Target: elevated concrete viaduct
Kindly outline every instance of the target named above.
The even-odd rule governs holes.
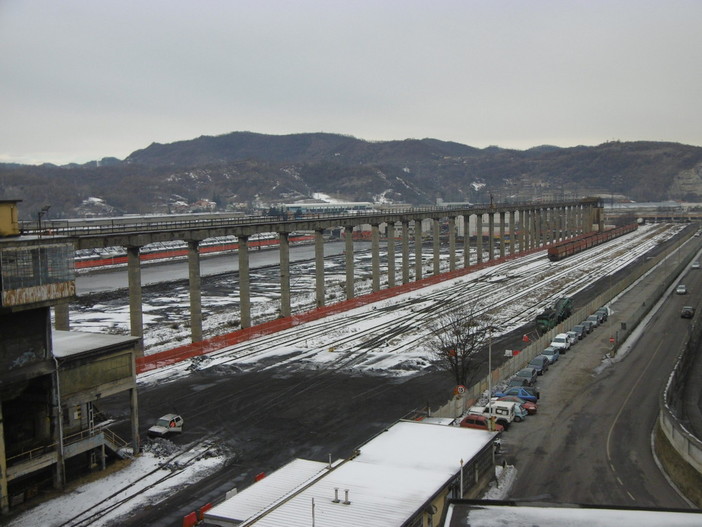
[[[370,225],[372,261],[372,291],[379,291],[381,282],[380,249],[381,234],[386,239],[388,287],[395,287],[395,247],[399,236],[402,283],[410,282],[410,237],[414,233],[414,280],[422,279],[422,243],[429,235],[433,242],[433,273],[439,274],[442,220],[448,225],[449,269],[456,269],[456,239],[463,237],[463,268],[469,268],[471,250],[476,253],[475,263],[515,254],[562,240],[566,238],[603,228],[602,200],[589,198],[584,200],[525,204],[492,203],[488,205],[431,207],[381,211],[349,215],[326,215],[282,221],[276,218],[256,218],[249,221],[239,219],[228,225],[204,226],[192,224],[167,228],[145,224],[125,232],[102,231],[83,233],[61,233],[73,239],[77,250],[121,246],[127,248],[131,336],[143,338],[143,322],[141,302],[141,277],[139,253],[142,247],[152,243],[180,240],[188,243],[188,256],[191,322],[191,338],[194,343],[202,340],[199,243],[209,238],[234,235],[238,239],[241,327],[251,327],[250,285],[248,243],[252,236],[263,233],[278,233],[280,254],[280,312],[283,317],[291,316],[291,293],[289,259],[289,234],[299,231],[315,232],[316,305],[321,308],[325,303],[324,252],[324,231],[341,227],[346,241],[345,252],[346,298],[354,298],[354,266],[352,230],[360,225]],[[55,307],[57,329],[69,329],[68,303]]]

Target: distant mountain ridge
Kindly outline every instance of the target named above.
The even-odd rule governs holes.
[[[367,141],[344,135],[321,133],[270,135],[247,132],[234,132],[165,144],[154,143],[121,161],[113,157],[85,164],[68,166],[0,164],[0,199],[23,199],[19,212],[23,218],[33,218],[44,205],[51,204],[50,218],[130,213],[158,213],[200,210],[253,210],[310,198],[317,191],[347,201],[383,201],[421,205],[434,204],[438,198],[446,202],[480,202],[510,200],[570,199],[592,195],[620,196],[638,201],[684,200],[702,201],[702,147],[663,142],[608,142],[594,147],[578,146],[567,149],[544,144],[524,151],[491,147],[480,149],[458,143],[427,138],[390,141]],[[102,203],[100,210],[94,210],[94,203]]]

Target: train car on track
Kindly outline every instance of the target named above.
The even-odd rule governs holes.
[[[635,231],[639,226],[635,223],[611,229],[601,232],[596,232],[583,235],[577,237],[551,246],[548,250],[548,258],[552,261],[558,261],[562,259],[623,235]]]

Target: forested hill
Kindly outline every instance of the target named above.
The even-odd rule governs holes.
[[[20,214],[25,219],[33,218],[43,205],[51,205],[49,217],[56,218],[90,214],[157,213],[204,209],[243,210],[291,202],[323,193],[345,201],[385,201],[419,205],[434,204],[438,198],[448,202],[487,202],[492,194],[495,200],[526,200],[572,198],[593,195],[619,196],[638,201],[682,200],[702,201],[702,147],[660,142],[608,142],[597,146],[564,148],[542,146],[523,151],[490,147],[484,149],[433,139],[370,142],[343,135],[319,133],[276,136],[237,131],[222,136],[208,136],[167,144],[154,144],[134,152],[123,160],[109,158],[81,165],[68,166],[0,164],[0,199],[21,199]]]

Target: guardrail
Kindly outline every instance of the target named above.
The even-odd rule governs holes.
[[[399,216],[403,215],[437,213],[445,214],[453,212],[459,215],[472,211],[487,211],[508,208],[535,207],[551,207],[583,204],[578,200],[567,200],[559,202],[545,202],[541,203],[511,202],[467,205],[463,206],[437,206],[394,208],[380,208],[365,210],[355,210],[349,213],[315,213],[298,215],[291,213],[276,215],[242,216],[232,216],[222,212],[222,218],[213,213],[198,217],[187,218],[183,215],[143,216],[127,216],[112,218],[102,218],[25,221],[20,222],[20,230],[23,235],[39,235],[82,236],[106,234],[121,234],[129,232],[139,232],[143,233],[155,231],[184,230],[208,228],[263,225],[284,223],[308,222],[312,220],[337,220],[341,223],[365,218],[382,217],[389,215]]]
[[[128,447],[128,443],[110,430],[106,428],[95,428],[91,430],[82,430],[78,432],[64,436],[63,441],[64,447],[73,444],[102,433],[112,444],[120,448]],[[53,452],[59,449],[59,444],[56,442],[52,442],[45,445],[28,450],[7,458],[6,462],[8,466],[36,459]]]
[[[702,507],[702,442],[686,425],[687,420],[683,408],[683,396],[686,382],[696,382],[687,375],[702,342],[702,324],[693,321],[688,336],[681,349],[675,367],[666,387],[659,400],[659,410],[658,425],[663,437],[679,457],[682,463],[671,457],[669,453],[664,451],[660,442],[656,440],[656,453],[668,475],[682,492],[699,507]]]

